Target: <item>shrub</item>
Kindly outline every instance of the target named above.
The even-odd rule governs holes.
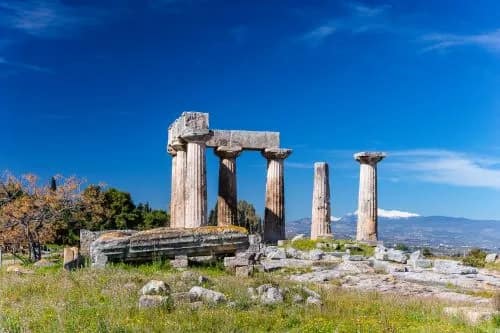
[[[422,255],[426,257],[431,256],[433,256],[433,253],[432,253],[430,248],[425,247],[425,248],[422,249]]]
[[[469,251],[469,253],[464,257],[463,261],[462,259],[463,264],[474,267],[484,267],[486,263],[485,260],[487,254],[483,250],[476,248],[474,248]]]
[[[396,250],[407,251],[409,250],[409,247],[406,245],[402,243],[397,243],[399,244],[396,244],[395,248]]]

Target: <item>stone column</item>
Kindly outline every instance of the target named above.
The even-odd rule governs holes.
[[[358,212],[357,233],[356,240],[361,241],[377,241],[377,225],[378,211],[377,194],[377,163],[387,156],[385,153],[375,152],[362,152],[354,155],[354,157],[360,164],[360,179],[358,203]]]
[[[262,153],[267,160],[267,170],[266,193],[264,225],[264,241],[272,243],[285,239],[285,204],[284,181],[284,174],[283,170],[284,160],[293,152],[289,149],[272,148],[274,149],[265,149]]]
[[[176,186],[177,182],[176,173],[177,151],[169,144],[167,148],[167,152],[171,155],[172,159],[171,174],[171,185],[170,208],[170,227],[174,228],[177,220],[176,213],[176,208],[178,200],[177,197],[177,193]]]
[[[237,225],[237,192],[236,169],[236,158],[241,152],[243,148],[237,147],[219,147],[214,150],[215,154],[220,157],[219,170],[218,198],[217,203],[217,226]]]
[[[185,228],[194,228],[207,225],[207,191],[206,168],[206,142],[210,137],[209,133],[185,136],[182,137],[187,143],[186,171],[185,186]]]
[[[312,213],[311,235],[311,239],[315,240],[321,237],[332,237],[331,224],[330,226],[331,218],[330,191],[329,182],[329,168],[327,163],[323,162],[314,163],[314,186],[313,190]]]
[[[185,228],[185,202],[186,198],[185,194],[186,174],[186,156],[187,158],[186,144],[180,140],[175,140],[171,145],[176,152],[175,162],[173,174],[173,190],[175,190],[175,201],[172,207],[171,203],[171,228]]]

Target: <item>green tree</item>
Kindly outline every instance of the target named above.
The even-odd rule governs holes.
[[[57,189],[57,183],[55,177],[51,177],[50,185],[50,189],[53,191],[56,191]]]
[[[261,219],[256,213],[255,207],[250,203],[244,200],[239,200],[237,207],[237,225],[245,228],[251,233],[261,233]],[[210,211],[208,221],[208,225],[214,226],[217,225],[217,203],[214,208]]]

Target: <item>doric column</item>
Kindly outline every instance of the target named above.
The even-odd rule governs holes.
[[[192,134],[181,137],[187,142],[186,174],[185,185],[185,228],[192,228],[207,225],[207,192],[206,169],[206,141],[211,137],[208,133],[198,134]]]
[[[327,163],[323,162],[314,163],[314,186],[313,190],[312,213],[311,235],[311,239],[315,240],[321,237],[332,237],[331,224],[330,226],[331,218],[330,191],[329,180],[329,168]]]
[[[176,228],[185,228],[185,194],[186,172],[186,157],[187,159],[186,143],[179,140],[175,140],[171,145],[176,152],[174,171],[175,177],[174,185],[175,195],[176,199],[173,206],[171,206],[171,213],[174,217],[171,216],[171,227]]]
[[[356,239],[359,241],[377,241],[377,220],[378,216],[377,189],[377,163],[387,156],[385,153],[375,152],[362,152],[354,155],[354,157],[360,164],[360,178],[358,204],[358,213],[357,234]]]
[[[288,157],[292,151],[289,149],[284,149],[274,148],[272,149],[265,149],[262,153],[267,160],[267,170],[266,193],[264,225],[264,241],[274,243],[285,238],[285,204],[284,181],[284,170],[283,172],[284,159]]]
[[[220,157],[219,170],[218,197],[217,202],[217,226],[237,225],[237,192],[236,169],[236,157],[241,153],[242,149],[239,147],[219,147],[214,150],[215,154]]]
[[[170,227],[174,228],[177,220],[176,213],[176,208],[178,200],[176,187],[177,183],[176,173],[177,167],[177,151],[169,144],[167,147],[167,152],[171,155],[172,159],[171,180],[171,186],[170,209]]]

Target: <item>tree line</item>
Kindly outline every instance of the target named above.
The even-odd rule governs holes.
[[[94,231],[102,230],[125,229],[145,230],[160,227],[168,227],[170,223],[170,214],[164,210],[151,208],[148,203],[135,204],[130,194],[115,188],[109,188],[102,184],[84,186],[85,182],[77,177],[65,177],[58,175],[53,177],[47,182],[41,182],[38,176],[31,174],[26,174],[18,177],[10,173],[5,173],[0,178],[0,248],[13,253],[24,252],[28,254],[30,260],[36,261],[40,259],[42,254],[42,246],[46,244],[75,245],[79,242],[79,229],[88,229]],[[246,228],[252,233],[261,233],[261,219],[256,213],[253,205],[243,200],[238,202],[238,225]],[[217,205],[210,213],[209,225],[217,225]]]

